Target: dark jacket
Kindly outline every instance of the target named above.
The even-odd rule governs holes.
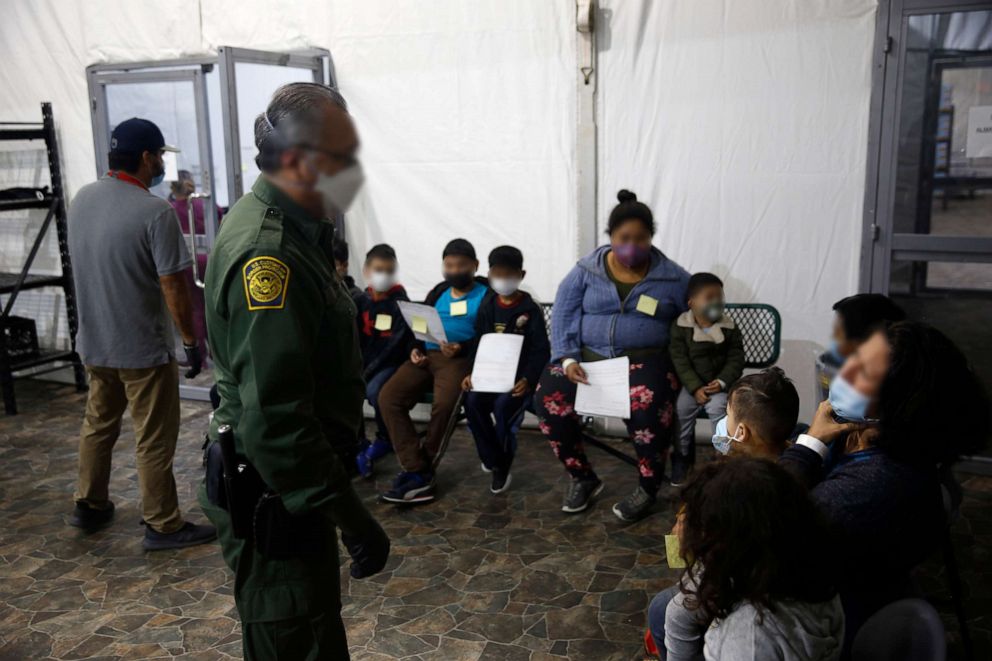
[[[838,586],[848,620],[848,638],[854,635],[864,620],[883,605],[907,595],[910,571],[939,547],[945,520],[940,483],[936,468],[915,466],[897,461],[881,450],[873,448],[845,455],[839,451],[844,445],[843,439],[836,440],[825,463],[814,450],[798,445],[787,448],[779,463],[796,476],[806,487],[835,532]]]
[[[518,365],[516,380],[526,377],[529,387],[534,388],[545,367],[550,361],[550,346],[543,311],[528,293],[522,292],[522,298],[513,308],[508,323],[504,324],[496,322],[497,308],[500,304],[498,295],[490,290],[481,304],[475,325],[477,337],[493,332],[519,334],[525,336]],[[474,360],[476,344],[471,355]]]
[[[344,284],[353,300],[357,303],[359,299],[364,293],[357,285],[353,277],[349,275],[347,275],[342,278]]]
[[[715,379],[723,381],[727,388],[742,375],[745,359],[741,332],[731,317],[726,314],[705,333],[696,323],[691,310],[682,314],[672,322],[670,348],[671,360],[682,384],[690,394]]]
[[[398,306],[397,301],[410,301],[407,293],[401,285],[396,285],[376,299],[376,294],[370,289],[358,296],[355,300],[358,311],[359,342],[363,358],[364,370],[364,377],[366,381],[383,369],[400,365],[407,357],[413,345],[413,335],[403,318]],[[380,314],[391,317],[391,324],[389,330],[378,330],[375,325]]]
[[[423,304],[434,307],[442,294],[451,287],[445,280],[435,285],[425,298]],[[470,340],[461,343],[462,348],[460,354],[474,356],[474,354],[478,340],[478,335]],[[488,287],[488,278],[481,276],[476,276],[474,279],[476,283]],[[424,352],[426,350],[424,341],[415,340],[414,346]]]

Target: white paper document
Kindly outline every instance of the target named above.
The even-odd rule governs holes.
[[[488,333],[481,336],[476,354],[471,377],[473,392],[505,393],[511,391],[515,383],[515,378],[524,339],[524,335],[497,333]]]
[[[440,344],[447,342],[445,332],[437,310],[432,306],[404,301],[398,301],[398,305],[405,321],[411,329],[418,340]]]
[[[625,357],[592,362],[584,362],[580,365],[586,373],[589,385],[578,383],[575,404],[576,412],[587,415],[626,418],[630,417],[629,359]]]

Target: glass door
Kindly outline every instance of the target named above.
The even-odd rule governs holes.
[[[177,146],[181,151],[168,161],[165,181],[151,189],[152,193],[165,199],[173,206],[187,235],[190,252],[195,256],[194,265],[188,274],[198,335],[203,342],[204,355],[208,356],[204,313],[203,278],[207,257],[214,242],[217,226],[216,200],[213,195],[212,154],[208,122],[207,97],[203,72],[199,66],[163,70],[96,73],[91,76],[98,175],[106,171],[110,134],[120,122],[133,117],[149,119],[161,129],[167,143]],[[180,368],[182,395],[197,399],[207,399],[213,380],[208,360],[203,373],[188,381]],[[181,361],[184,356],[181,337],[176,333],[176,354]]]
[[[87,68],[98,176],[106,172],[110,133],[119,122],[135,116],[151,119],[162,129],[167,142],[182,149],[164,183],[152,189],[153,193],[171,201],[189,237],[191,248],[196,254],[196,271],[190,273],[197,322],[204,337],[202,278],[215,236],[226,209],[246,192],[259,174],[255,161],[254,120],[266,107],[274,90],[284,83],[303,81],[335,85],[333,66],[328,50],[318,49],[290,53],[261,51],[223,46],[216,55],[169,60],[93,65]],[[212,371],[206,368],[200,376],[180,384],[181,396],[206,401],[213,381]],[[177,355],[183,355],[177,336]],[[188,220],[192,208],[193,224]]]
[[[866,216],[866,260],[861,278],[865,289],[890,294],[914,318],[927,321],[945,332],[959,345],[992,393],[992,344],[988,340],[992,319],[992,3],[928,0],[891,0],[885,20],[885,56],[876,79],[875,95],[882,103],[872,114],[877,171],[870,164]]]
[[[311,53],[278,53],[225,46],[218,49],[219,66],[221,81],[221,102],[226,130],[224,144],[227,160],[227,177],[230,200],[236,200],[248,190],[260,173],[255,162],[256,149],[254,138],[255,120],[266,108],[273,93],[278,87],[291,82],[314,82],[336,86],[326,51],[315,51]]]

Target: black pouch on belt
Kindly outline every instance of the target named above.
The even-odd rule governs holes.
[[[227,511],[231,517],[233,536],[238,539],[251,539],[253,535],[253,520],[256,507],[266,489],[266,485],[259,474],[246,458],[234,452],[234,438],[229,426],[220,426],[218,441],[210,444],[207,449],[206,458],[206,488],[208,500],[213,504]]]
[[[280,496],[268,490],[257,503],[254,519],[254,536],[255,546],[259,553],[266,557],[274,559],[286,559],[318,555],[326,552],[327,525],[320,514],[293,515],[286,509]]]

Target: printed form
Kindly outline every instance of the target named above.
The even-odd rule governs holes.
[[[629,357],[621,357],[607,360],[580,363],[587,376],[588,384],[578,384],[575,405],[576,412],[587,415],[625,418],[630,418]]]

